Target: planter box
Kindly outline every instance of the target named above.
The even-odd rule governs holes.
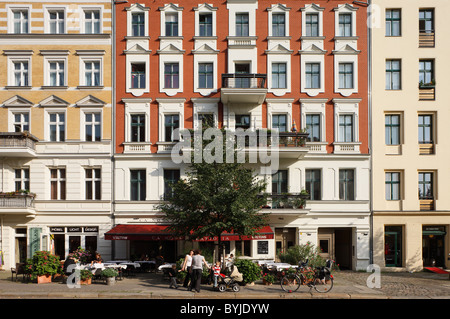
[[[85,280],[80,280],[80,284],[83,285],[90,285],[92,281],[92,279],[90,278]]]
[[[41,276],[37,276],[37,282],[38,284],[51,283],[52,281],[52,276],[50,275],[45,275]]]

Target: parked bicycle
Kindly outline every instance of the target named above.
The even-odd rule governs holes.
[[[289,292],[294,292],[298,290],[301,285],[307,285],[310,289],[314,288],[317,292],[321,293],[325,293],[329,292],[332,288],[334,279],[331,273],[332,261],[328,259],[325,267],[316,267],[314,268],[308,267],[308,260],[304,263],[299,263],[299,266],[295,272],[291,272],[285,273],[281,279],[281,287],[284,291]]]

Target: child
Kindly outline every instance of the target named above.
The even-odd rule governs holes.
[[[173,288],[177,289],[178,288],[176,274],[176,265],[172,265],[172,267],[168,272],[170,280],[170,284],[169,288]]]
[[[216,288],[217,288],[218,284],[218,279],[220,275],[221,265],[220,261],[217,261],[214,267],[213,268],[213,277],[214,283],[213,287]]]

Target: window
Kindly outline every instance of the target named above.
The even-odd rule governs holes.
[[[85,171],[85,198],[88,200],[100,200],[101,198],[101,169],[99,168],[86,168]]]
[[[199,35],[202,36],[212,36],[212,13],[203,13],[199,15]]]
[[[85,11],[85,33],[90,34],[99,34],[100,32],[100,13],[98,10],[92,11]]]
[[[204,113],[200,113],[202,114],[198,114],[198,120],[201,124],[203,129],[204,128],[211,127],[215,127],[214,116],[214,114]]]
[[[50,114],[49,115],[50,119],[49,123],[50,129],[50,141],[58,141],[60,142],[65,141],[65,114],[63,113],[52,113]]]
[[[400,143],[400,115],[385,115],[385,141],[386,145],[399,145]]]
[[[342,200],[354,200],[354,170],[352,169],[340,169],[339,172],[339,198]]]
[[[60,168],[56,168],[54,169],[50,169],[50,173],[51,193],[51,199],[54,200],[62,200],[66,199],[66,169]]]
[[[28,28],[29,24],[29,20],[28,11],[26,10],[14,10],[13,13],[13,17],[14,33],[18,34],[29,33],[29,29]]]
[[[237,13],[236,16],[236,36],[249,36],[249,14],[247,13]]]
[[[434,79],[434,61],[432,60],[420,60],[419,63],[419,83],[424,84],[429,84],[433,83]]]
[[[350,89],[354,87],[353,74],[353,63],[339,63],[339,88],[344,89]]]
[[[339,133],[338,139],[339,137],[339,142],[353,142],[353,115],[339,115]]]
[[[401,36],[401,10],[399,9],[387,9],[386,12],[386,36]]]
[[[287,126],[287,116],[284,114],[274,114],[276,115],[272,115],[272,127],[273,129],[277,129],[280,132],[286,132],[288,131]]]
[[[136,89],[146,88],[145,87],[145,64],[143,63],[132,63],[131,66],[131,88]]]
[[[310,200],[321,200],[321,170],[319,169],[307,169],[306,172],[306,179],[305,186],[310,195]]]
[[[145,114],[134,114],[132,115],[131,116],[131,142],[143,142],[146,140],[145,123]]]
[[[179,64],[177,63],[165,63],[164,66],[164,84],[165,82],[164,88],[179,88]]]
[[[65,33],[65,24],[64,11],[50,11],[49,14],[49,19],[50,33],[55,33],[60,34]]]
[[[419,10],[419,32],[424,33],[430,33],[434,32],[434,10],[432,9],[421,9],[423,10]]]
[[[179,136],[174,134],[174,131],[180,127],[179,124],[179,115],[177,114],[172,114],[170,115],[165,115],[165,141],[168,142],[177,141],[179,140]]]
[[[144,170],[131,170],[130,173],[131,177],[130,182],[131,180],[131,198],[129,199],[136,201],[144,201],[146,198],[146,171]]]
[[[340,14],[339,15],[339,36],[351,37],[352,35],[352,14],[350,13],[342,13]]]
[[[432,199],[434,198],[433,193],[433,173],[431,172],[419,172],[418,177],[419,189],[419,193],[418,195],[420,200]]]
[[[15,61],[13,62],[14,70],[14,85],[17,86],[29,86],[29,66],[28,61]]]
[[[29,169],[30,168],[24,168],[20,169],[15,169],[15,180],[14,178],[15,186],[15,191],[27,190],[28,192],[30,189]]]
[[[144,36],[145,34],[145,18],[144,13],[133,13],[132,16],[132,36]]]
[[[29,131],[29,113],[15,113],[14,116],[14,124],[13,122],[15,132],[20,132]]]
[[[85,113],[85,141],[101,141],[101,113]]]
[[[198,75],[199,77],[199,88],[213,88],[213,63],[199,63]]]
[[[307,141],[312,142],[317,142],[321,141],[321,134],[320,119],[320,115],[318,114],[307,114],[306,117],[306,130],[309,134],[307,138]]]
[[[401,61],[399,60],[386,60],[386,90],[400,90],[401,88]]]
[[[286,73],[286,63],[273,63],[272,66],[272,88],[286,88],[287,86]]]
[[[85,86],[99,86],[101,85],[100,78],[100,62],[98,61],[86,61],[84,70],[85,74]]]
[[[433,119],[432,115],[419,115],[418,120],[418,130],[419,128],[418,140],[419,144],[433,144],[433,122],[432,124]]]
[[[311,36],[315,37],[319,36],[319,15],[316,13],[307,13],[305,17],[306,17],[305,25],[306,27],[306,36]]]
[[[61,61],[52,61],[54,62],[49,62],[50,82],[50,86],[64,86],[65,84],[65,62]]]
[[[386,200],[400,200],[400,173],[398,172],[386,172],[385,175],[385,192]]]
[[[277,13],[279,14],[272,14],[272,36],[285,36],[286,32],[285,31],[285,14],[281,13],[282,14]]]
[[[174,196],[174,192],[172,186],[175,183],[180,179],[180,170],[165,169],[164,172],[164,199],[166,200],[173,197]]]
[[[245,130],[250,128],[250,115],[235,115],[235,128],[241,128]]]
[[[320,63],[307,63],[305,64],[306,72],[306,88],[309,89],[316,89],[320,88]]]
[[[166,32],[165,35],[168,36],[178,36],[178,13],[167,13],[165,16],[165,28]]]
[[[288,191],[288,183],[287,170],[280,170],[273,174],[272,175],[272,194],[280,194],[287,193]]]

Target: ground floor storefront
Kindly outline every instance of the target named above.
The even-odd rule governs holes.
[[[419,271],[426,267],[431,267],[450,268],[450,238],[449,234],[450,226],[450,213],[445,213],[425,214],[405,213],[401,215],[397,215],[375,212],[373,221],[374,243],[374,263],[379,265],[386,270],[413,271]]]

